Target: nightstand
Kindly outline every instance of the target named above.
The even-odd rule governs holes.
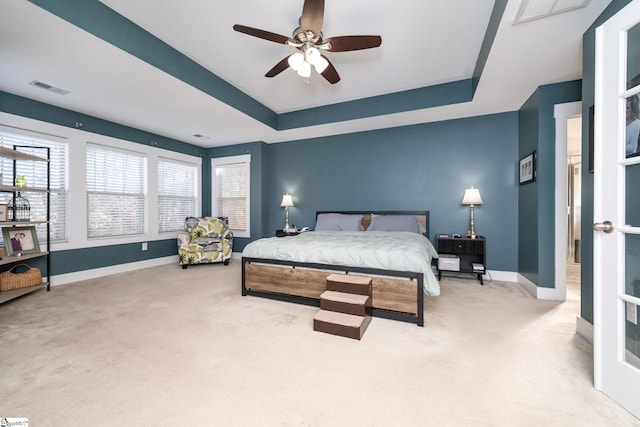
[[[276,237],[281,237],[294,236],[300,234],[300,232],[298,231],[293,231],[285,232],[284,230],[280,229],[281,230],[276,230],[276,234],[275,232]]]
[[[436,238],[436,249],[439,254],[457,256],[459,260],[459,270],[443,268],[443,269],[438,268],[438,279],[441,279],[443,271],[467,273],[475,275],[483,286],[483,276],[486,272],[486,239],[480,235],[474,239],[464,237],[456,238],[439,234]]]

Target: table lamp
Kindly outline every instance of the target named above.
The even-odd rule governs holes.
[[[292,198],[292,196],[287,193],[287,194],[283,195],[282,201],[280,206],[285,208],[285,225],[283,229],[285,232],[291,229],[289,225],[289,207],[293,207],[294,206]]]
[[[480,194],[478,189],[472,187],[465,190],[464,196],[461,205],[470,205],[470,228],[466,235],[469,238],[475,239],[478,236],[475,230],[474,215],[474,206],[483,204]]]

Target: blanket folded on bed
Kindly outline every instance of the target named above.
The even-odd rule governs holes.
[[[301,262],[371,268],[400,271],[419,272],[424,273],[424,290],[427,295],[436,296],[440,294],[440,288],[431,266],[431,260],[438,257],[437,252],[429,240],[419,233],[403,232],[384,232],[380,231],[362,232],[330,231],[315,231],[302,233],[296,236],[281,238],[276,237],[260,239],[249,243],[242,252],[243,257],[259,258]]]

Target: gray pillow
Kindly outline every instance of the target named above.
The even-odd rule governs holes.
[[[317,231],[362,231],[362,227],[361,223],[362,219],[362,215],[329,213],[319,214],[317,218],[315,229]]]
[[[402,231],[420,233],[420,228],[416,217],[411,215],[374,215],[370,225],[366,231]]]

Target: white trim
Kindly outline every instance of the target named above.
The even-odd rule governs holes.
[[[232,230],[235,237],[250,238],[251,211],[250,207],[251,191],[250,185],[251,169],[251,154],[240,155],[214,158],[211,159],[211,208],[212,216],[217,216],[218,208],[217,203],[216,190],[217,186],[215,180],[215,168],[220,165],[239,164],[246,164],[248,169],[248,192],[246,200],[247,219],[246,230]]]
[[[594,329],[593,324],[582,318],[578,316],[576,319],[576,333],[592,345],[593,345],[594,341]]]
[[[123,273],[146,268],[153,267],[175,263],[178,270],[179,260],[177,255],[170,256],[142,261],[116,265],[64,274],[51,276],[51,286],[63,285],[80,281],[93,279],[115,274]]]
[[[566,291],[564,288],[561,293],[558,288],[547,288],[538,286],[534,283],[518,272],[518,276],[516,282],[520,285],[531,295],[535,298],[542,300],[561,301],[565,301],[566,297]]]
[[[566,300],[567,262],[566,255],[568,231],[567,222],[567,200],[568,196],[567,161],[567,120],[572,117],[576,117],[582,115],[582,101],[554,105],[555,126],[556,130],[555,137],[555,263],[554,288],[541,288],[537,291],[539,299],[562,301]]]

